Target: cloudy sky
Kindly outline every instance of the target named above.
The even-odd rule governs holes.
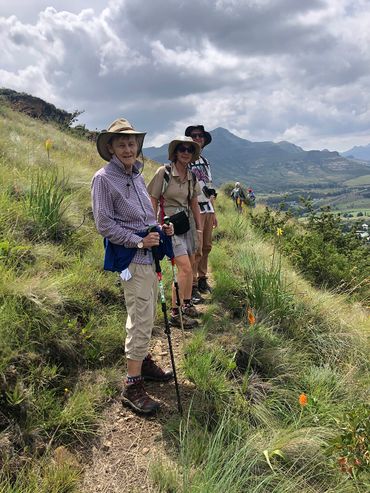
[[[209,129],[221,126],[244,138],[252,140],[287,140],[308,149],[346,150],[354,145],[369,144],[370,138],[370,0],[89,0],[0,0],[0,86],[30,93],[67,110],[85,110],[79,121],[92,129],[103,129],[118,116],[125,116],[139,129],[148,131],[146,145],[161,145],[182,132],[187,125],[202,123]]]

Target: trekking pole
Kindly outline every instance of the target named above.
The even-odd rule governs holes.
[[[173,255],[171,259],[170,258],[172,269],[173,281],[175,289],[176,297],[176,306],[178,307],[179,313],[180,325],[182,333],[183,342],[184,344],[185,338],[183,319],[179,289],[179,286],[176,273],[175,266],[175,260]],[[167,225],[171,224],[170,223],[170,219],[169,215],[164,217],[164,223]],[[172,242],[172,237],[171,239],[171,244]]]
[[[183,415],[183,412],[180,395],[173,351],[171,337],[171,331],[168,319],[166,302],[164,293],[164,289],[161,268],[158,253],[158,249],[157,245],[152,247],[152,252],[155,263],[155,268],[158,280],[161,301],[161,305],[164,319],[165,327],[165,333],[167,337],[169,348],[172,367],[174,376],[175,386],[177,398],[178,410],[181,416]],[[156,231],[156,226],[150,226],[148,230],[150,232]]]

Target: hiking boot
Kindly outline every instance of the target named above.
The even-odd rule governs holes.
[[[165,371],[157,365],[149,353],[143,361],[142,366],[142,376],[144,380],[151,380],[155,381],[164,382],[168,381],[173,378],[173,371]]]
[[[121,395],[122,404],[131,407],[135,411],[139,413],[146,414],[150,414],[156,412],[160,407],[159,403],[151,398],[147,393],[144,388],[143,383],[143,379],[137,383],[132,384],[128,385],[126,383],[123,391]]]
[[[205,294],[210,293],[213,291],[207,282],[207,278],[205,277],[203,277],[198,279],[198,286],[199,292]]]
[[[201,295],[199,291],[197,286],[193,286],[192,289],[192,295],[191,300],[194,305],[204,302],[204,298]]]
[[[187,317],[196,318],[199,316],[199,313],[194,306],[190,303],[185,305],[184,305],[182,309],[183,314],[187,316]]]
[[[195,320],[187,317],[188,316],[182,315],[182,317],[184,329],[192,329],[198,326],[198,321]],[[174,327],[181,327],[179,314],[175,315],[171,314],[169,321],[169,324]]]

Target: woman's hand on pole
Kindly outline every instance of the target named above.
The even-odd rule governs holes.
[[[146,248],[150,248],[154,246],[158,246],[160,241],[160,237],[158,232],[150,232],[152,233],[148,233],[148,235],[143,238],[143,247]]]
[[[174,234],[174,230],[172,222],[167,224],[165,222],[162,226],[162,229],[165,235],[169,236],[173,236]]]

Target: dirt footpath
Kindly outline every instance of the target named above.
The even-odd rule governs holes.
[[[146,382],[145,387],[151,396],[161,402],[161,409],[157,415],[152,417],[140,417],[128,408],[123,407],[118,397],[105,411],[98,434],[99,440],[93,447],[88,456],[83,457],[81,461],[85,468],[85,472],[80,491],[84,493],[120,493],[155,492],[149,477],[149,466],[152,461],[157,461],[161,456],[165,456],[170,452],[163,436],[163,425],[172,417],[178,414],[175,386],[173,380],[167,383]],[[191,398],[194,386],[183,377],[179,363],[182,359],[184,343],[181,329],[171,329],[172,341],[178,375],[181,396],[185,413]],[[153,357],[161,366],[170,368],[170,358],[167,339],[162,328],[154,328],[151,351]],[[185,332],[185,340],[192,336],[191,332]]]

